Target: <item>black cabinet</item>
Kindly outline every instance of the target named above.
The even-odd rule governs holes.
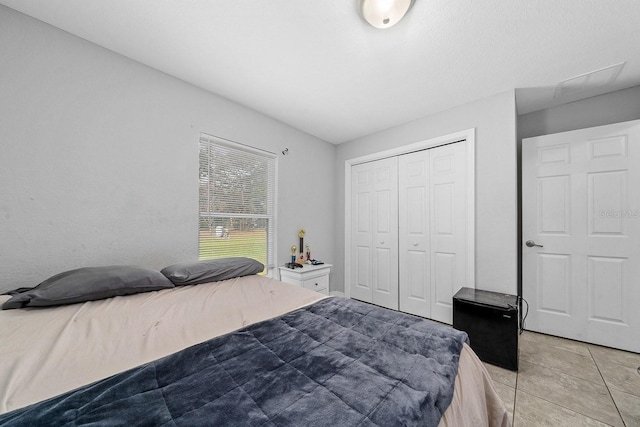
[[[517,296],[469,288],[461,288],[453,298],[453,328],[467,332],[471,347],[482,361],[514,371],[518,371],[518,348],[519,324]]]

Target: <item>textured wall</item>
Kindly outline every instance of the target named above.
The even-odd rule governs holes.
[[[174,262],[197,259],[198,177],[198,136],[203,132],[278,153],[288,146],[290,155],[279,155],[278,264],[286,262],[289,246],[297,241],[297,229],[305,227],[315,255],[329,262],[334,262],[334,184],[335,146],[294,129],[282,123],[176,79],[0,5],[0,191],[0,290],[35,285],[48,276],[67,269],[90,265],[137,264],[158,268]]]

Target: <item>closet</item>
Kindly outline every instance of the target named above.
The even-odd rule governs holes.
[[[467,141],[460,141],[427,149],[351,165],[350,208],[349,270],[348,283],[350,297],[382,306],[452,324],[452,297],[462,286],[472,286],[467,273],[471,270],[468,245],[473,244],[473,238],[469,238],[469,210],[474,205],[468,206],[470,174]]]

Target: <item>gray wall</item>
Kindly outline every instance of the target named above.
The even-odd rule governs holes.
[[[0,5],[0,290],[33,285],[57,272],[77,267],[117,264],[139,264],[158,269],[175,262],[197,259],[198,177],[198,136],[203,132],[278,153],[288,146],[290,155],[279,155],[278,264],[286,262],[290,245],[297,242],[297,229],[304,227],[314,254],[330,263],[338,260],[334,253],[334,178],[336,147],[268,117],[193,86]],[[303,184],[313,185],[313,191],[303,191]]]
[[[476,244],[475,287],[482,289],[515,294],[517,287],[517,182],[516,159],[516,116],[514,91],[509,91],[494,96],[439,113],[356,140],[338,146],[337,156],[336,203],[336,227],[339,237],[336,241],[335,258],[344,259],[344,189],[344,166],[346,160],[472,128],[476,129],[476,187],[475,238]],[[334,269],[335,289],[344,291],[344,268],[341,264]]]
[[[518,116],[518,140],[525,138],[562,132],[567,131],[640,119],[640,86],[639,86],[594,97]]]

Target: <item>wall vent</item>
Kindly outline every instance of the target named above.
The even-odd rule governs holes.
[[[556,87],[554,98],[562,98],[571,95],[573,95],[584,90],[589,90],[601,88],[608,85],[612,85],[617,78],[626,62],[620,63],[570,78],[559,83]]]

